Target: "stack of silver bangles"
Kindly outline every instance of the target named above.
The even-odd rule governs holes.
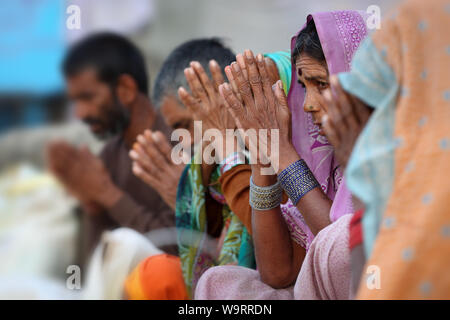
[[[275,208],[280,205],[282,197],[282,189],[286,192],[294,205],[296,205],[302,197],[315,188],[320,186],[304,160],[298,160],[290,165],[279,174],[277,182],[270,186],[262,187],[254,185],[252,178],[250,178],[250,192],[249,201],[252,208],[256,210],[269,210]]]
[[[249,201],[250,205],[253,209],[262,211],[265,210],[269,210],[277,207],[280,205],[282,197],[282,189],[278,181],[274,184],[270,186],[262,187],[258,186],[253,183],[252,177],[250,177],[250,190]]]

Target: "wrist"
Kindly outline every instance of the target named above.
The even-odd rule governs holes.
[[[282,198],[282,190],[280,184],[277,180],[269,185],[264,186],[258,185],[253,181],[253,177],[251,177],[250,182],[250,186],[249,203],[253,210],[260,211],[266,211],[271,210],[279,206],[281,202]]]
[[[116,186],[112,183],[109,183],[103,190],[103,191],[97,194],[95,199],[99,204],[108,209],[111,209],[114,205],[118,204],[117,203],[123,195],[123,192]]]
[[[242,152],[234,152],[229,154],[220,162],[219,166],[221,175],[222,175],[229,170],[238,165],[246,164],[245,163],[245,154]]]
[[[221,130],[221,136],[223,137],[221,145],[219,144],[218,148],[215,150],[217,150],[217,154],[216,158],[219,162],[223,162],[224,160],[230,156],[235,153],[241,152],[243,151],[239,144],[239,143],[234,133],[227,132],[226,130]]]
[[[320,186],[316,179],[308,167],[304,160],[298,160],[290,165],[279,174],[278,177],[281,186],[286,193],[289,197],[294,205],[298,203],[302,197],[312,190]]]
[[[275,174],[264,174],[266,169],[267,170],[271,168],[269,167],[265,167],[253,165],[251,166],[252,170],[252,179],[255,185],[260,186],[269,186],[275,184],[278,180],[277,175]]]
[[[278,165],[277,174],[279,174],[293,163],[301,159],[301,158],[296,151],[294,147],[290,144],[289,143],[289,148],[285,149],[281,155],[280,153]]]

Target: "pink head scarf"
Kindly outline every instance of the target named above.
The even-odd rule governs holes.
[[[342,216],[353,212],[352,198],[350,192],[345,185],[341,168],[334,158],[334,150],[325,137],[319,135],[319,128],[314,125],[311,114],[304,112],[303,107],[305,95],[305,90],[298,82],[295,64],[292,63],[291,84],[288,96],[288,103],[292,116],[292,140],[297,152],[305,161],[326,194],[333,202],[330,212],[330,219],[333,223]],[[307,22],[313,19],[317,30],[330,75],[342,72],[349,71],[352,58],[360,43],[367,36],[366,19],[365,13],[356,11],[336,11],[332,12],[323,12],[312,14],[307,17]],[[314,237],[296,207],[289,201],[281,207],[283,215],[291,232],[291,236],[299,243],[308,249]],[[305,28],[306,24],[291,40],[291,55],[292,55],[299,32]]]
[[[346,200],[350,195],[347,189],[340,192],[344,198],[335,199],[338,190],[338,186],[342,184],[343,176],[338,164],[335,160],[333,148],[325,137],[319,135],[319,128],[313,124],[312,115],[303,111],[304,95],[304,90],[298,82],[296,69],[293,63],[291,85],[288,97],[288,103],[290,107],[292,116],[292,138],[294,146],[299,154],[306,162],[324,191],[331,200],[345,200],[345,206],[352,202]],[[333,12],[323,12],[312,14],[307,17],[308,22],[313,19],[318,33],[330,75],[350,70],[350,66],[353,55],[361,42],[367,34],[365,13],[355,11],[335,11]],[[340,213],[332,210],[330,217],[334,220],[346,212]],[[294,48],[298,33],[291,39],[291,55]],[[334,207],[343,201],[338,201]],[[333,217],[334,212],[339,216]]]

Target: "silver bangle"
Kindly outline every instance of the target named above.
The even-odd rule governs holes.
[[[275,208],[281,204],[282,198],[282,189],[280,184],[278,181],[274,184],[270,186],[262,187],[258,186],[253,183],[252,176],[250,179],[250,189],[249,202],[251,207],[255,210],[261,210],[259,211],[269,210]]]

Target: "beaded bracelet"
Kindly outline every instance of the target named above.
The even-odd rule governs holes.
[[[262,187],[255,185],[252,178],[250,178],[250,190],[249,201],[250,205],[253,209],[262,211],[265,210],[269,210],[275,208],[280,205],[282,198],[282,190],[279,182],[278,181],[274,184],[270,186]]]
[[[222,175],[229,170],[238,165],[245,164],[245,154],[242,152],[234,152],[221,161],[220,165],[219,163],[220,171],[221,175]]]
[[[320,186],[316,179],[312,173],[309,169],[305,161],[302,159],[295,162],[290,165],[279,174],[278,179],[281,186],[287,194],[291,200],[294,205],[296,205],[300,199],[310,191],[315,188]]]

